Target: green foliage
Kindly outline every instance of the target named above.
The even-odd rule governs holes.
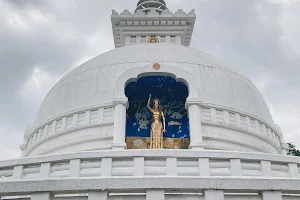
[[[291,143],[287,143],[289,147],[288,151],[288,155],[299,156],[300,158],[300,151],[295,148],[295,147],[296,146]]]

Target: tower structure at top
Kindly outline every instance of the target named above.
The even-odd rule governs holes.
[[[136,12],[137,10],[141,10],[146,13],[147,13],[152,9],[153,9],[160,13],[167,9],[167,8],[166,4],[164,0],[140,0],[137,5],[137,7],[135,11]]]
[[[134,13],[127,10],[125,10],[120,14],[113,10],[111,18],[114,37],[115,48],[142,43],[169,43],[187,46],[191,45],[190,44],[196,17],[194,10],[186,13],[181,9],[174,13],[169,11],[164,0],[140,0]]]

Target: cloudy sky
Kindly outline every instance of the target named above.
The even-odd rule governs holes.
[[[88,59],[114,48],[110,19],[111,9],[121,12],[125,9],[134,10],[138,0],[47,0],[0,0],[0,160],[14,158],[20,156],[19,146],[22,142],[26,127],[34,122],[37,111],[43,99],[47,93],[59,79],[69,71]],[[196,10],[197,18],[191,46],[220,58],[248,76],[256,85],[266,99],[275,122],[280,125],[283,130],[286,141],[295,143],[300,149],[300,33],[299,19],[300,15],[300,0],[166,0],[168,7],[173,12],[180,8],[186,11]]]

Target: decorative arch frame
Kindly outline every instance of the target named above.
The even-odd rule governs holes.
[[[136,67],[128,70],[120,75],[117,79],[115,85],[114,98],[114,102],[124,101],[128,100],[125,94],[125,88],[128,83],[132,82],[136,82],[139,78],[149,76],[169,76],[173,78],[178,82],[182,82],[185,83],[188,88],[189,94],[188,99],[187,97],[187,102],[192,101],[196,99],[200,99],[199,92],[196,79],[193,75],[186,71],[182,69],[169,66],[164,64],[160,64],[160,69],[157,70],[153,68],[153,65],[156,64],[155,62],[148,65],[141,67]]]
[[[188,89],[189,94],[186,100],[186,105],[189,115],[190,137],[190,149],[203,149],[204,145],[202,141],[202,130],[200,120],[201,122],[201,100],[199,95],[196,77],[190,73],[182,69],[176,67],[172,67],[161,63],[153,62],[153,63],[143,66],[130,69],[120,75],[117,79],[115,83],[115,88],[113,100],[114,106],[114,124],[113,149],[126,149],[125,137],[126,127],[126,106],[128,102],[128,99],[125,94],[125,89],[127,84],[135,81],[139,78],[147,76],[170,76],[174,78],[177,82],[181,82],[185,83]]]

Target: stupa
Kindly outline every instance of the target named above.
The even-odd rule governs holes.
[[[46,96],[38,112],[34,124],[25,131],[22,147],[22,158],[0,162],[0,199],[65,200],[174,200],[178,199],[193,200],[281,200],[300,199],[300,158],[287,156],[287,146],[284,141],[281,129],[273,120],[265,100],[252,82],[237,70],[232,68],[217,58],[195,49],[189,47],[196,18],[194,10],[187,13],[182,10],[173,13],[169,11],[165,0],[140,0],[134,13],[126,10],[119,14],[113,10],[111,18],[115,45],[115,49],[90,60],[71,71],[58,82]]]

